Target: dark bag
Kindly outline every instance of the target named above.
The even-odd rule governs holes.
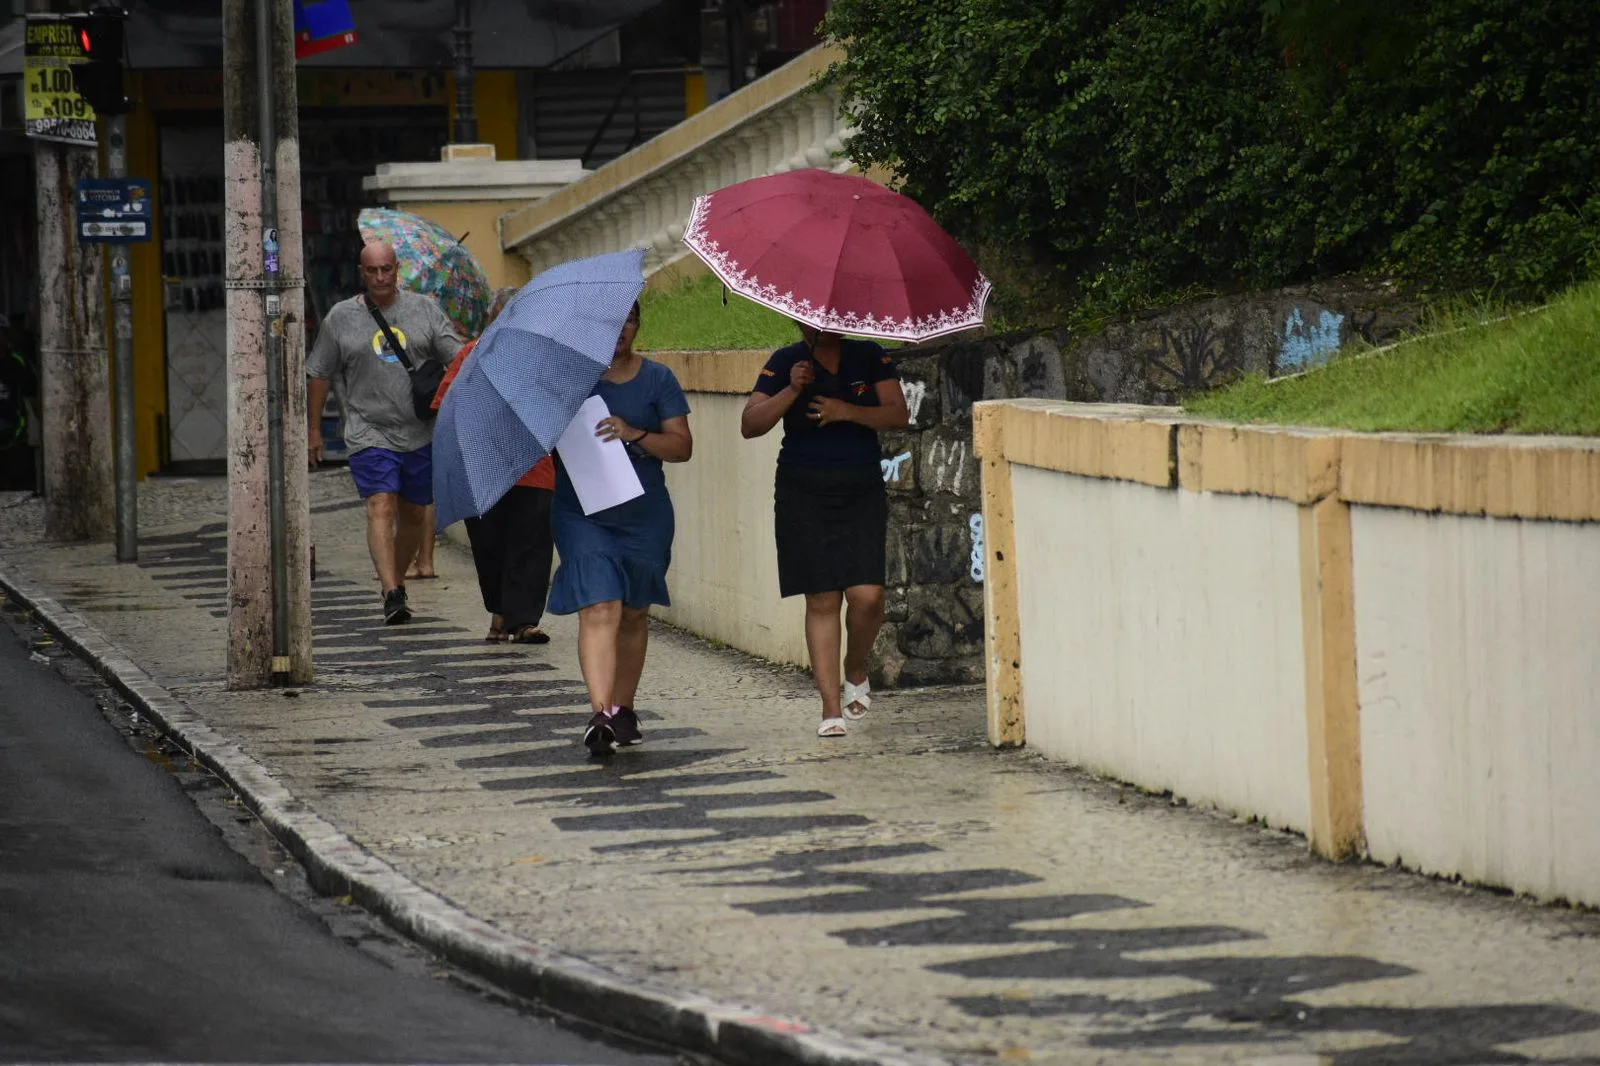
[[[446,367],[436,360],[428,359],[415,362],[396,337],[376,304],[368,297],[364,302],[383,333],[390,349],[395,352],[406,369],[410,378],[414,411],[420,420],[427,421],[434,419],[438,413],[432,408],[432,403],[445,374]]]

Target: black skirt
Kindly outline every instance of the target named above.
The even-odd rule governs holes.
[[[775,518],[780,590],[782,596],[839,591],[858,585],[885,585],[886,561],[887,498],[879,465],[830,467],[778,464],[775,487]]]

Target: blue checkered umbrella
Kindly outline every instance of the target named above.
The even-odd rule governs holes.
[[[435,425],[433,468],[438,528],[487,511],[539,460],[549,453],[609,364],[630,309],[643,288],[641,249],[563,263],[539,275],[523,287],[477,342],[445,396]]]

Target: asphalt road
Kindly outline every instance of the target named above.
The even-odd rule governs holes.
[[[0,1062],[61,1061],[559,1063],[670,1066],[675,1057],[606,1043],[491,995],[352,906],[314,896],[266,832],[231,800],[225,787],[126,716],[90,673],[8,609],[0,626]]]

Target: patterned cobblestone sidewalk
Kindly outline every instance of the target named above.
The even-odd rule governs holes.
[[[1306,857],[1303,840],[1089,778],[1022,752],[994,753],[983,741],[982,693],[968,689],[884,693],[867,722],[842,741],[818,741],[808,678],[657,628],[640,700],[647,744],[596,764],[578,743],[586,712],[570,619],[550,619],[548,647],[488,646],[467,556],[442,543],[439,581],[413,584],[414,624],[383,628],[358,507],[342,472],[312,477],[319,573],[314,592],[318,683],[297,692],[230,693],[222,688],[225,524],[221,481],[147,482],[140,564],[116,565],[109,545],[49,546],[39,540],[31,501],[0,500],[0,575],[43,593],[100,633],[211,730],[262,765],[276,787],[411,882],[480,920],[486,937],[507,933],[593,964],[619,981],[790,1019],[853,1039],[833,1061],[873,1061],[873,1045],[963,1062],[1320,1061],[1342,1064],[1600,1061],[1600,916],[1540,906],[1369,866],[1331,866]],[[592,1007],[627,1014],[627,1001],[613,997]],[[637,1031],[640,1018],[602,1018]]]

